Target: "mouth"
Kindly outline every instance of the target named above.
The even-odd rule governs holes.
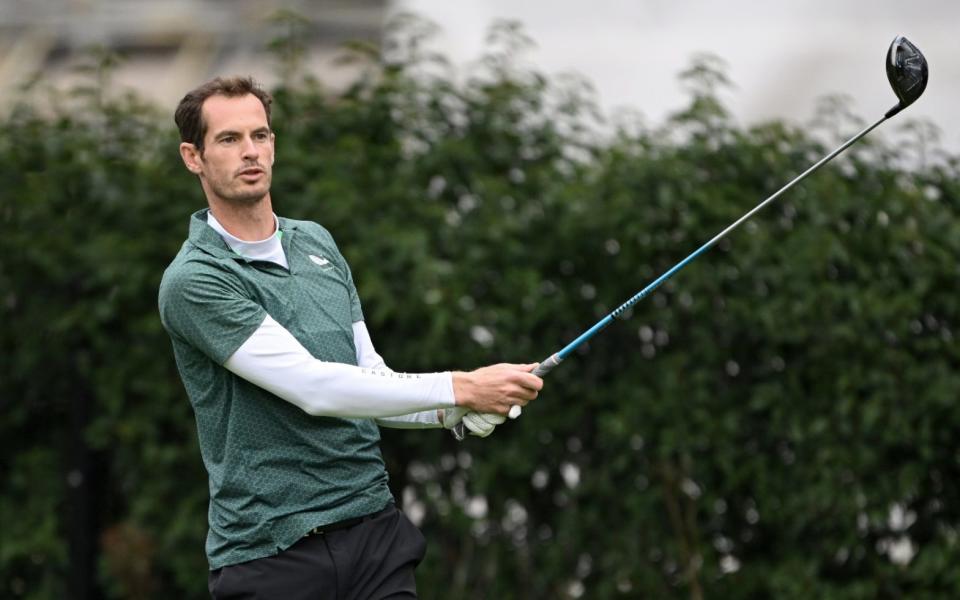
[[[245,181],[254,181],[258,179],[264,175],[264,169],[257,167],[249,167],[241,170],[237,173],[237,176]]]

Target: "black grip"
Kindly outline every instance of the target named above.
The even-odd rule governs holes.
[[[562,361],[557,354],[554,354],[541,362],[532,372],[535,376],[542,377],[548,373]]]

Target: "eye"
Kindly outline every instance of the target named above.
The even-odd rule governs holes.
[[[235,136],[229,135],[230,136],[225,136],[221,137],[219,141],[220,141],[221,144],[231,144],[235,142],[237,138]]]
[[[269,138],[269,134],[266,132],[258,132],[253,135],[255,140],[260,141],[267,141]]]

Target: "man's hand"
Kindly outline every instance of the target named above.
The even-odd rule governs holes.
[[[506,416],[512,406],[523,406],[535,398],[543,385],[542,379],[530,373],[538,364],[514,364],[502,363],[467,372],[453,372],[453,386],[456,408],[464,408],[476,413],[489,413]]]
[[[442,415],[441,422],[442,426],[447,429],[452,429],[459,423],[467,413],[468,409],[457,406],[441,409],[438,413]]]
[[[490,413],[483,414],[474,412],[470,412],[464,415],[462,419],[466,427],[472,435],[479,437],[484,438],[490,435],[498,425],[502,424],[507,419],[504,416]]]
[[[462,421],[471,434],[475,436],[484,438],[490,435],[498,425],[502,424],[507,418],[496,414],[480,414],[461,407],[451,407],[453,408],[441,409],[438,414],[442,415],[441,420],[442,426],[447,429],[452,429]]]

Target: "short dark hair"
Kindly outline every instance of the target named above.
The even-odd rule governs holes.
[[[202,154],[203,150],[203,141],[207,130],[207,126],[202,117],[202,104],[211,96],[220,95],[228,97],[239,97],[251,94],[260,100],[265,110],[268,126],[270,126],[272,97],[250,77],[233,76],[235,77],[217,77],[201,85],[187,93],[180,102],[175,112],[174,119],[179,130],[181,141],[193,144]]]

